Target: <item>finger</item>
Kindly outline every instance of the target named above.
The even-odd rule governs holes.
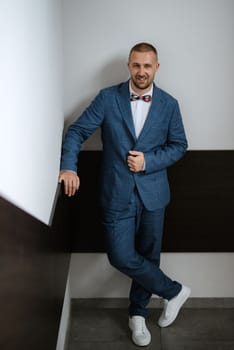
[[[143,153],[141,152],[132,150],[128,152],[130,153],[129,154],[132,156],[137,156]]]
[[[76,177],[72,179],[71,184],[70,191],[70,195],[73,195],[71,196],[75,195],[75,194],[79,187],[79,179],[76,175]]]
[[[134,169],[135,166],[133,165],[135,164],[129,163],[128,166],[130,170]]]
[[[73,196],[75,194],[76,190],[76,186],[73,179],[71,179],[69,180],[68,189],[68,194],[69,196]]]
[[[65,194],[69,196],[70,190],[70,188],[69,179],[65,178],[64,181],[64,186]]]
[[[72,190],[72,183],[70,178],[69,177],[65,177],[63,178],[64,184],[64,191],[66,195],[71,196]]]
[[[131,165],[135,164],[136,160],[135,156],[129,156],[127,160],[128,164],[133,164]]]
[[[71,194],[71,183],[69,178],[67,181],[67,193],[66,193],[70,198]]]
[[[133,166],[131,166],[129,167],[130,171],[135,172],[136,170],[137,169]]]
[[[76,195],[75,194],[78,189],[78,181],[76,177],[73,182],[73,188],[72,195]]]

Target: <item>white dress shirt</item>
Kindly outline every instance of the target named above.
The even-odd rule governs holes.
[[[131,101],[131,108],[135,131],[137,139],[143,127],[145,122],[151,105],[151,100],[150,102],[146,102],[140,99],[135,101]],[[152,98],[153,88],[153,84],[151,88],[147,93],[146,93],[141,96],[147,95],[151,95]],[[130,96],[132,93],[138,95],[131,87],[131,85],[129,81],[129,84]]]

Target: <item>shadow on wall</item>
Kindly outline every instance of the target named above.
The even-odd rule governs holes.
[[[96,76],[90,76],[89,80],[86,84],[87,86],[91,86],[90,90],[92,91],[94,86],[95,92],[79,103],[72,114],[66,118],[64,128],[65,133],[68,127],[89,105],[93,99],[98,93],[103,88],[117,84],[127,80],[129,76],[127,65],[127,57],[120,56],[109,61],[109,63],[104,65],[97,72]],[[94,133],[84,144],[82,150],[102,150],[101,133],[99,128]]]

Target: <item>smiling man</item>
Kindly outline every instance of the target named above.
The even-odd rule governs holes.
[[[142,51],[137,51],[137,46],[132,48],[130,52],[129,57],[128,67],[130,72],[131,78],[131,86],[139,95],[146,93],[151,87],[153,83],[155,75],[160,66],[158,62],[157,51],[152,45],[152,51],[146,51],[149,49],[146,44],[146,46],[140,45]]]
[[[59,176],[59,182],[64,182],[65,192],[68,196],[73,196],[80,186],[78,161],[78,157],[82,144],[97,128],[101,127],[103,147],[100,180],[100,205],[102,212],[103,229],[105,233],[107,254],[110,262],[117,269],[131,278],[132,283],[129,295],[130,300],[128,325],[132,332],[132,341],[139,346],[147,346],[151,340],[151,335],[146,325],[147,311],[147,306],[153,294],[157,295],[164,299],[164,309],[158,321],[159,327],[166,327],[173,323],[177,316],[181,307],[190,295],[190,289],[178,282],[173,280],[160,269],[160,258],[165,209],[169,202],[170,198],[169,186],[167,176],[167,168],[183,157],[187,149],[187,142],[179,106],[176,99],[158,87],[154,84],[155,75],[159,67],[157,49],[150,44],[145,42],[135,45],[130,51],[128,65],[130,76],[128,81],[101,90],[91,104],[69,128],[64,139],[61,161],[61,170]]]

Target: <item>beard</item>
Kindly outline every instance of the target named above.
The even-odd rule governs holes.
[[[149,88],[150,88],[151,84],[152,84],[153,80],[150,80],[146,78],[147,79],[141,80],[140,78],[136,77],[131,77],[133,85],[138,89],[141,90],[145,90]]]

